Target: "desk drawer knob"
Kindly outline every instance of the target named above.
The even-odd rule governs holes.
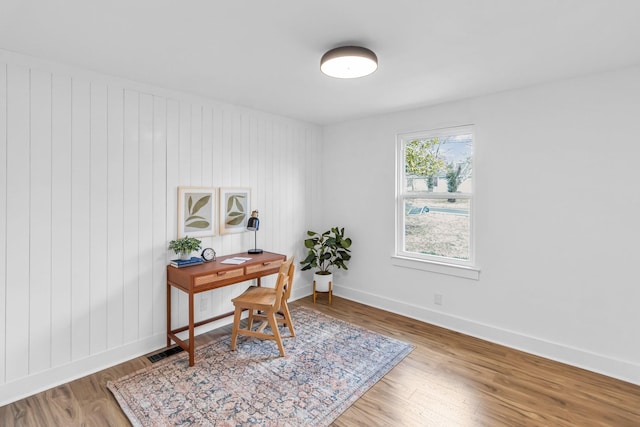
[[[224,271],[221,271],[223,272],[219,272],[217,273],[219,276],[224,275],[228,272]]]

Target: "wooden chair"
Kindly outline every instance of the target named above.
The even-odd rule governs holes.
[[[238,334],[276,341],[281,356],[286,356],[278,326],[278,322],[284,323],[291,332],[291,336],[296,336],[286,301],[290,295],[292,286],[290,280],[292,281],[294,268],[292,256],[287,261],[283,262],[279,271],[275,288],[251,286],[242,294],[232,300],[235,307],[233,328],[230,347],[232,351],[236,349],[237,336]],[[241,314],[244,309],[250,310],[246,328],[240,328]],[[253,330],[253,322],[256,318],[266,320],[257,329]],[[267,323],[270,327],[271,335],[263,332]]]
[[[284,295],[282,295],[282,301],[280,304],[280,309],[276,314],[276,321],[286,326],[291,334],[286,338],[291,338],[296,336],[296,331],[293,325],[293,320],[289,311],[289,306],[287,303],[291,295],[291,290],[293,286],[293,277],[296,267],[291,257],[291,264],[288,262],[281,264],[281,272],[287,274],[288,278],[287,282],[284,287]],[[263,321],[257,330],[262,331],[268,324],[266,315],[258,311],[254,313],[249,312],[248,324],[247,328],[251,329],[253,325],[253,321],[259,319]],[[289,271],[283,271],[287,266],[289,264]],[[267,289],[275,291],[273,288],[265,288]],[[268,291],[261,291],[264,292],[270,292]]]

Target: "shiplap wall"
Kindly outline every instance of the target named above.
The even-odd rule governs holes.
[[[163,346],[165,339],[165,266],[173,254],[166,250],[168,242],[176,237],[177,186],[251,187],[254,208],[260,209],[261,228],[258,234],[258,247],[281,253],[300,255],[300,241],[314,219],[314,207],[320,183],[318,163],[321,133],[317,126],[263,113],[44,62],[0,51],[0,299],[0,404]],[[205,318],[232,307],[229,299],[242,290],[246,283],[202,294],[196,300],[196,318]],[[254,246],[252,232],[203,238],[203,247],[212,246],[220,254],[239,252]],[[172,309],[176,325],[187,324],[186,297],[174,289]]]

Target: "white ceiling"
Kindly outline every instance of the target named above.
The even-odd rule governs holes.
[[[244,0],[0,0],[0,48],[163,87],[187,92],[319,124],[325,124],[500,91],[640,63],[640,0]],[[373,75],[360,79],[342,80],[325,77],[319,70],[319,59],[326,50],[344,44],[362,45],[376,51],[380,66]]]

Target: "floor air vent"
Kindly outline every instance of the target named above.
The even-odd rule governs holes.
[[[155,363],[174,354],[184,351],[182,347],[178,346],[168,349],[156,354],[146,357],[153,363]]]

